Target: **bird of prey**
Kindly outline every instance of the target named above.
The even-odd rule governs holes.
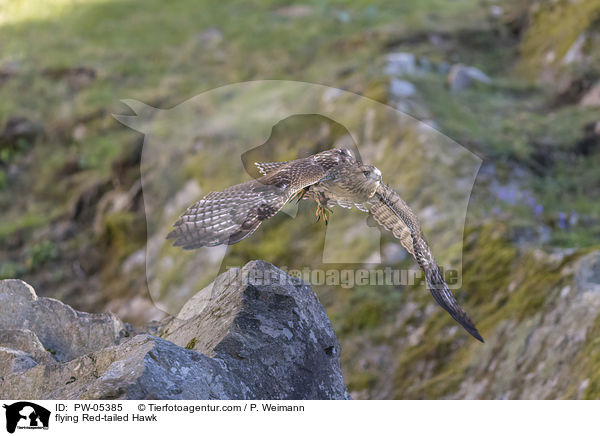
[[[326,221],[330,206],[355,207],[370,214],[375,221],[393,234],[407,251],[411,253],[424,273],[428,287],[436,302],[444,309],[476,339],[483,342],[482,338],[471,319],[459,305],[446,283],[425,239],[417,217],[397,193],[382,182],[382,174],[375,166],[360,163],[348,149],[332,149],[304,158],[291,161],[264,163],[255,163],[262,176],[247,182],[233,186],[219,192],[213,192],[189,207],[175,223],[167,238],[175,240],[173,245],[187,249],[236,243],[252,234],[262,222],[277,214],[286,203],[294,198],[305,198],[314,200],[317,205],[316,216]]]

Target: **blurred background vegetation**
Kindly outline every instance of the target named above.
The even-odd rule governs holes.
[[[0,0],[0,278],[21,278],[32,284],[40,295],[57,297],[83,311],[111,310],[136,325],[162,316],[149,299],[144,268],[146,225],[140,181],[140,156],[144,137],[116,121],[111,114],[129,111],[118,100],[130,97],[160,108],[170,108],[197,94],[230,83],[260,79],[281,79],[311,82],[344,89],[393,106],[426,122],[484,159],[469,205],[463,249],[464,291],[458,295],[486,337],[487,345],[476,344],[431,302],[422,286],[340,289],[316,288],[341,340],[344,375],[354,398],[600,398],[599,292],[590,297],[586,283],[600,278],[600,263],[588,262],[600,245],[600,1],[473,0],[337,1],[314,0],[294,4],[282,1],[202,2],[142,0]],[[288,228],[279,220],[264,231],[261,244],[240,245],[230,255],[230,263],[265,256],[273,264],[313,264],[322,240],[290,250]],[[411,265],[402,257],[388,261],[393,265]]]

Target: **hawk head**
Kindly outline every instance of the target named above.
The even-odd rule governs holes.
[[[370,199],[375,193],[381,183],[382,177],[380,170],[372,165],[363,164],[352,160],[350,163],[341,166],[337,169],[335,178],[327,183],[327,189],[334,195],[356,203],[361,203]]]
[[[373,195],[379,186],[382,180],[382,175],[380,170],[373,165],[359,164],[356,169],[356,173],[357,183],[361,188],[362,191],[366,193],[370,197]]]
[[[369,165],[361,164],[359,167],[359,171],[361,171],[366,180],[370,181],[373,183],[377,183],[381,182],[382,178],[382,174],[380,170],[373,165]]]

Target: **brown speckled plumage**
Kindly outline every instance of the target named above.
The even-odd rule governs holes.
[[[175,240],[174,245],[188,249],[225,244],[234,244],[253,233],[261,223],[273,216],[292,198],[296,196],[311,199],[317,202],[319,212],[326,217],[325,212],[329,206],[355,207],[369,212],[376,222],[391,232],[413,256],[423,271],[430,291],[437,302],[476,339],[483,341],[473,322],[459,305],[449,289],[424,237],[417,217],[396,192],[381,182],[381,173],[377,168],[357,161],[347,149],[333,149],[305,158],[287,162],[257,163],[257,167],[264,176],[217,192],[212,192],[204,198],[188,208],[175,224],[167,238]]]

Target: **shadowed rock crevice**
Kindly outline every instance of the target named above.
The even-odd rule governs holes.
[[[112,314],[89,314],[76,311],[57,300],[37,297],[32,287],[19,280],[0,281],[0,397],[5,398],[55,399],[350,399],[342,378],[339,360],[340,346],[325,312],[311,288],[264,261],[252,261],[242,268],[227,271],[186,303],[177,317],[164,320],[158,328],[159,337],[144,333],[137,334]]]

